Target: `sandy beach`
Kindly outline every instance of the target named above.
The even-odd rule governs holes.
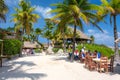
[[[62,56],[48,55],[33,55],[35,56],[31,56],[23,57],[19,58],[5,62],[4,61],[3,67],[0,68],[0,80],[120,80],[120,67],[113,73],[100,73],[96,71],[89,71],[88,69],[84,68],[84,64],[80,63],[75,61],[71,63],[67,58],[66,56]]]

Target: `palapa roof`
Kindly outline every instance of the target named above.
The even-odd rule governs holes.
[[[42,47],[36,42],[24,41],[23,49],[24,48],[37,48]]]
[[[76,38],[87,40],[91,40],[91,38],[89,37],[81,31],[77,29],[76,30]],[[74,28],[69,27],[72,32],[74,32]],[[69,38],[73,38],[71,37],[66,37]]]

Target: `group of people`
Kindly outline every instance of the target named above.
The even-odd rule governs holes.
[[[27,55],[29,55],[34,54],[34,50],[31,48],[29,49],[24,49],[22,50],[22,54]]]
[[[101,57],[101,53],[96,50],[93,52],[92,52],[89,50],[85,50],[85,47],[81,47],[83,48],[79,51],[76,49],[74,52],[74,60],[79,60],[84,61],[84,60],[87,55],[92,56],[96,58],[100,58]],[[69,50],[69,58],[71,58],[72,54],[72,50],[73,49]]]

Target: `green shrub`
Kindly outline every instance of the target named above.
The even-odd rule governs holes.
[[[41,51],[42,50],[38,49],[33,50],[36,52],[34,53],[41,53]]]
[[[15,55],[20,53],[21,43],[19,40],[15,39],[7,39],[3,41],[3,54],[6,55]]]
[[[54,53],[57,53],[60,48],[54,48],[52,49]]]
[[[92,44],[84,44],[86,50],[91,50],[89,51],[94,52],[96,49],[98,51],[104,56],[110,57],[113,53],[114,55],[114,51],[110,48],[104,45]],[[77,49],[78,47],[78,50],[81,50],[83,46],[82,45],[78,45]]]

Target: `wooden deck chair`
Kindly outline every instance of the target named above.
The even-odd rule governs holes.
[[[107,72],[108,72],[108,58],[106,57],[101,57],[99,66],[100,74],[102,71],[103,70]]]
[[[113,54],[110,58],[110,63],[108,63],[108,71],[113,72],[114,71],[113,67],[114,63],[114,56]]]
[[[96,64],[92,59],[92,57],[89,57],[88,60],[88,66],[89,70],[95,70],[97,68]]]

